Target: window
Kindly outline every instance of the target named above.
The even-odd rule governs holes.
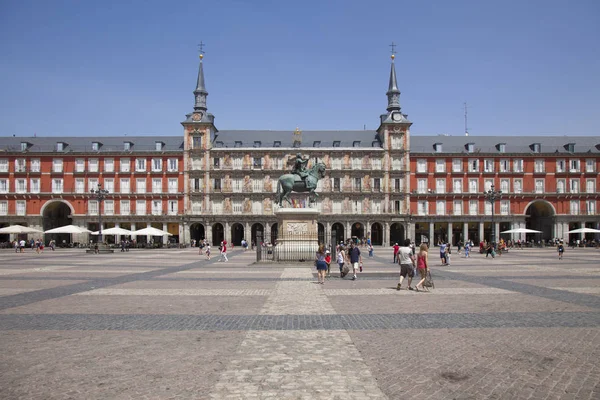
[[[579,215],[579,200],[571,200],[570,203],[570,214],[573,215]]]
[[[26,180],[24,179],[16,179],[16,185],[15,189],[16,193],[25,193],[26,191]]]
[[[162,180],[161,178],[155,179],[157,178],[153,179],[152,180],[152,193],[162,193]]]
[[[100,146],[99,147],[99,142],[92,142],[92,151],[98,151]]]
[[[427,193],[427,180],[422,178],[421,178],[417,180],[417,192],[421,194],[426,193]]]
[[[124,142],[124,148],[123,146],[124,151],[130,151],[132,146],[132,143],[130,142]]]
[[[114,215],[114,200],[104,200],[103,204],[104,206],[104,214],[107,215]]]
[[[441,153],[442,151],[442,143],[435,143],[434,146],[434,151],[437,153]]]
[[[392,170],[396,171],[401,170],[402,170],[402,159],[400,158],[392,157]],[[360,161],[358,165],[359,166],[353,167],[356,168],[361,168]],[[425,166],[424,172],[426,172],[426,168]]]
[[[570,172],[580,172],[580,160],[576,159],[571,159],[570,162]]]
[[[340,147],[340,143],[342,142],[338,141],[333,141],[333,147]]]
[[[63,193],[63,179],[59,178],[56,178],[52,179],[52,193],[59,194],[59,193]]]
[[[575,152],[574,151],[574,149],[575,143],[568,143],[568,144],[564,146],[567,151],[571,153]]]
[[[261,142],[259,141],[254,141],[253,146],[255,148],[260,148],[261,146]]]
[[[114,172],[114,159],[110,158],[106,158],[105,160],[104,158],[104,171],[110,173]]]
[[[565,179],[558,179],[556,185],[557,185],[556,190],[557,193],[565,193],[566,184]]]
[[[395,178],[394,181],[394,192],[398,193],[402,191],[403,190],[402,179],[398,178]]]
[[[15,172],[26,172],[26,160],[24,159],[16,159],[15,162]]]
[[[522,179],[514,179],[513,184],[514,189],[514,193],[522,193],[523,188],[523,184]]]
[[[176,158],[169,158],[168,161],[168,165],[167,167],[169,172],[177,172],[178,170],[178,159]]]
[[[192,204],[192,214],[201,214],[202,212],[202,202],[200,201],[193,201]]]
[[[484,215],[491,215],[492,213],[492,203],[485,201],[484,204]]]
[[[586,172],[595,172],[596,168],[596,163],[595,159],[586,159]]]
[[[191,187],[193,192],[197,192],[201,191],[202,185],[202,180],[199,178],[194,178],[192,179],[191,180]]]
[[[373,190],[376,192],[380,192],[381,190],[381,182],[380,178],[373,178]],[[399,179],[395,179],[394,182],[399,181]]]
[[[453,211],[454,215],[462,215],[463,208],[463,204],[462,200],[454,200],[453,205]]]
[[[281,141],[274,141],[274,143],[273,147],[281,147]]]
[[[178,204],[177,200],[168,200],[168,209],[167,211],[168,215],[177,215],[178,211]]]
[[[220,191],[221,189],[221,180],[220,178],[217,178],[213,179],[213,189],[216,191]]]
[[[160,200],[152,200],[151,205],[152,203],[152,215],[161,215],[163,214],[162,205],[162,201]]]
[[[114,179],[112,178],[104,178],[104,181],[103,188],[109,192],[110,193],[114,193]]]
[[[595,179],[587,179],[586,182],[586,193],[594,194],[596,192],[595,183]]]
[[[252,181],[253,191],[254,192],[262,192],[264,187],[262,179],[255,179]],[[321,179],[318,183],[318,186],[322,186],[322,181]]]
[[[75,162],[75,172],[77,173],[81,173],[85,172],[85,160],[83,159],[76,159]]]
[[[462,163],[462,159],[453,159],[452,168],[452,172],[462,172],[463,168]]]
[[[437,159],[436,162],[436,172],[441,173],[445,172],[446,168],[445,167],[445,160],[443,159]]]
[[[500,200],[500,214],[503,215],[508,215],[510,212],[510,200]]]
[[[194,136],[192,140],[192,148],[195,149],[201,149],[202,147],[202,137],[200,136]]]
[[[565,160],[563,159],[558,159],[556,162],[556,171],[557,173],[561,173],[566,171]]]
[[[33,193],[40,193],[40,179],[38,178],[33,178],[31,179],[30,180],[30,192]]]
[[[541,153],[541,147],[540,143],[534,143],[532,147],[533,147],[533,152],[536,153]]]
[[[123,199],[121,200],[120,201],[120,214],[123,215],[129,215],[130,213],[130,200]]]
[[[146,179],[144,178],[140,178],[136,179],[136,193],[143,194],[147,193],[146,192]]]
[[[130,163],[130,159],[128,158],[121,158],[120,161],[120,171],[124,173],[129,173],[131,170]]]
[[[213,160],[213,164],[214,168],[220,168],[220,158],[218,157],[214,157]]]
[[[469,167],[468,172],[479,172],[479,159],[469,159]]]
[[[478,179],[474,178],[476,179],[469,179],[469,193],[478,193]]]
[[[427,215],[428,213],[427,201],[425,200],[419,200],[417,206],[417,211],[418,215]]]
[[[136,159],[136,172],[145,172],[146,170],[146,159],[141,158],[137,158],[139,159]]]
[[[31,172],[40,172],[41,167],[41,163],[40,159],[31,159],[30,162],[30,166]]]
[[[352,160],[352,168],[355,169],[360,169],[361,167],[362,166],[360,157],[353,157]],[[394,164],[395,159],[392,159],[392,164]],[[397,168],[392,168],[395,169]]]
[[[542,179],[536,179],[535,182],[535,193],[544,193],[544,180]]]
[[[523,159],[517,159],[513,160],[513,171],[516,172],[523,172]]]
[[[81,194],[85,192],[85,182],[83,178],[78,178],[76,179],[75,180],[75,193]]]
[[[472,200],[469,200],[469,215],[478,215],[479,213],[479,207],[478,200],[474,199],[470,199]]]
[[[6,216],[7,214],[8,216],[8,201],[0,201],[0,215]]]
[[[371,158],[372,168],[372,169],[377,170],[381,170],[381,159],[379,158],[373,158],[372,160]]]
[[[360,147],[360,143],[362,142],[358,141],[353,141],[353,147]]]
[[[436,205],[436,214],[439,215],[445,215],[446,213],[446,204],[445,200],[437,200]]]
[[[231,180],[232,184],[232,191],[235,193],[241,193],[243,188],[242,178],[234,178]]]
[[[580,189],[579,188],[579,179],[571,179],[570,182],[570,193],[579,193]]]
[[[494,160],[492,159],[484,159],[484,172],[487,173],[493,173],[494,171]]]
[[[500,182],[500,190],[504,193],[509,193],[510,191],[510,183],[509,179],[501,179]]]
[[[596,213],[596,200],[586,200],[586,213],[589,215],[595,215]]]
[[[241,142],[243,141],[235,141],[234,144],[234,148],[241,148],[243,143]]]
[[[0,172],[9,172],[9,163],[7,159],[0,159]]]
[[[466,147],[468,153],[473,153],[474,149],[474,143],[468,143]]]
[[[334,191],[340,191],[340,178],[333,178],[333,183]]]
[[[162,159],[160,158],[153,158],[152,161],[152,171],[155,172],[161,172],[162,170]]]
[[[494,180],[492,179],[485,179],[484,182],[484,191],[486,192],[490,190],[491,190],[491,186],[494,184]]]
[[[542,159],[536,159],[534,162],[534,172],[537,173],[543,173],[545,169],[544,162],[544,160]]]
[[[53,172],[58,173],[62,173],[63,171],[63,160],[61,159],[53,159]]]
[[[20,145],[21,151],[26,151],[28,149],[29,143],[25,142],[21,142]]]
[[[9,191],[9,183],[8,179],[0,179],[0,193],[8,193]]]
[[[146,215],[146,201],[144,200],[136,200],[136,215]]]
[[[98,201],[96,200],[89,200],[88,203],[88,214],[93,215],[98,215]]]
[[[164,143],[159,141],[156,141],[155,144],[155,151],[162,151]]]
[[[507,159],[501,159],[499,162],[499,172],[506,173],[506,172],[510,172],[510,161]]]
[[[462,193],[463,189],[462,188],[462,184],[463,180],[460,178],[456,178],[454,179],[453,180],[453,193]]]
[[[99,172],[99,163],[98,159],[92,158],[88,160],[88,171],[94,173]]]
[[[506,145],[505,143],[502,143],[498,144],[498,151],[501,153],[505,153],[506,151]]]
[[[120,178],[120,193],[125,194],[129,194],[131,190],[130,185],[130,179],[128,178]]]
[[[93,190],[97,190],[98,188],[98,184],[99,182],[97,178],[90,178],[88,181],[88,189],[90,192],[93,188]]]
[[[168,181],[168,193],[169,193],[173,194],[178,193],[178,179],[176,178],[169,178]]]
[[[26,214],[26,201],[22,200],[17,200],[16,203],[16,214],[19,216],[25,216]]]
[[[356,191],[360,191],[361,189],[361,179],[360,177],[356,177],[355,179],[354,177],[354,190]]]
[[[417,162],[417,172],[419,173],[423,173],[427,172],[427,164],[425,159],[418,159]]]
[[[259,170],[262,166],[262,157],[253,157],[253,168],[258,168]]]
[[[446,181],[443,177],[442,179],[436,179],[436,193],[437,193],[441,194],[446,193]]]

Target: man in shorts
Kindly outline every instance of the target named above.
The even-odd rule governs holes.
[[[411,287],[412,279],[414,276],[415,260],[415,256],[413,256],[411,247],[410,246],[411,242],[410,239],[406,239],[403,244],[399,249],[397,257],[400,265],[400,275],[399,282],[397,286],[397,290],[401,290],[401,286],[404,280],[408,275],[408,290],[415,290]]]
[[[352,280],[356,280],[357,276],[357,271],[359,268],[359,263],[362,263],[362,258],[361,253],[359,249],[356,245],[354,241],[351,242],[351,247],[348,252],[347,256],[353,268],[353,276]]]

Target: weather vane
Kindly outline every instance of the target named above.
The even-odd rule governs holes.
[[[391,51],[391,58],[394,59],[395,57],[396,52],[395,49],[397,45],[396,45],[393,41],[391,45],[388,45],[392,48]]]
[[[205,45],[201,40],[200,44],[198,44],[200,56],[200,58],[204,58],[203,57],[205,53],[203,50],[203,49]]]

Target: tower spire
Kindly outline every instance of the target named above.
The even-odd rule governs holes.
[[[392,46],[391,63],[391,67],[388,90],[386,94],[388,98],[388,105],[387,110],[388,112],[400,110],[400,104],[399,99],[400,95],[400,91],[398,88],[396,76],[395,65],[394,61],[396,52],[395,49],[396,45],[392,41],[391,48]]]
[[[205,86],[205,82],[203,68],[203,61],[204,53],[203,49],[204,45],[201,41],[200,46],[200,53],[199,58],[200,58],[198,74],[196,90],[195,88],[194,92],[195,100],[194,111],[207,111],[206,100],[208,93]]]

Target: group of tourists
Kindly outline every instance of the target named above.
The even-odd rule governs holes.
[[[346,245],[343,241],[335,247],[336,261],[338,265],[340,273],[340,278],[344,278],[350,271],[350,265],[352,268],[352,280],[357,280],[357,272],[362,272],[363,268],[363,264],[362,255],[358,245],[355,241],[351,240]],[[315,263],[318,275],[318,284],[324,284],[326,275],[330,275],[331,251],[327,249],[324,244],[321,244],[316,252]]]
[[[15,250],[16,253],[24,253],[26,248],[28,244],[31,249],[37,251],[35,252],[39,254],[44,252],[45,246],[43,239],[30,239],[29,242],[23,239],[19,240],[12,241],[12,246]],[[51,240],[48,245],[53,252],[56,246],[55,240]]]

